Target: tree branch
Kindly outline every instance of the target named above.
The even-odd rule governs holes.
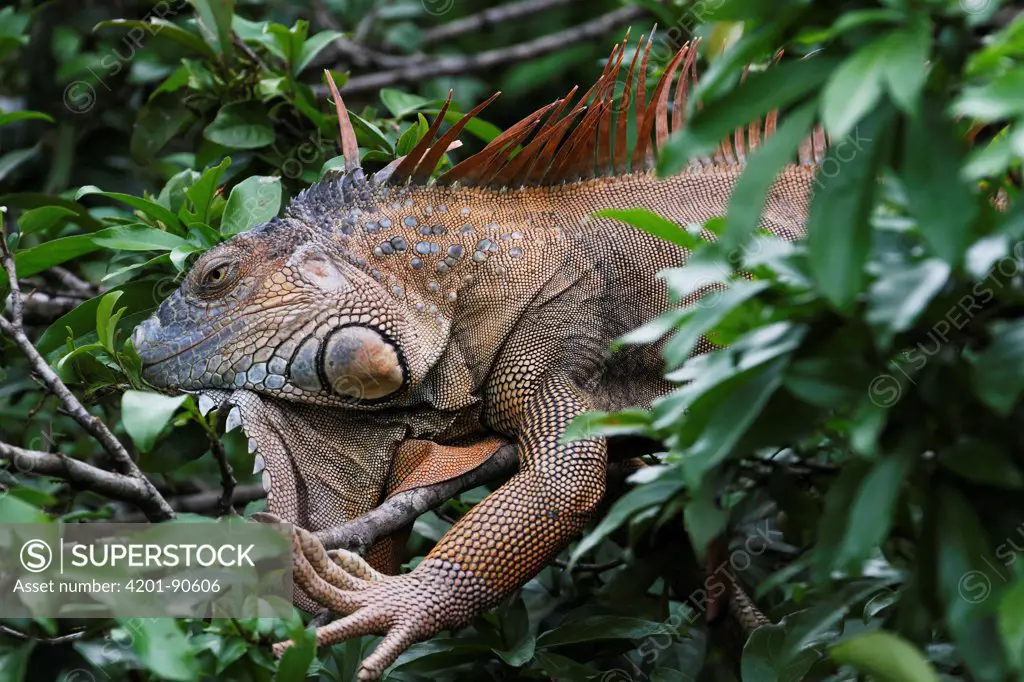
[[[477,468],[458,477],[441,483],[396,494],[363,516],[336,527],[319,531],[315,534],[328,549],[344,549],[364,553],[378,540],[400,529],[422,514],[464,491],[500,477],[514,473],[518,466],[517,449],[512,445],[506,445],[497,450],[489,459]]]
[[[592,20],[560,32],[504,48],[486,51],[475,55],[452,57],[444,57],[419,61],[391,70],[351,78],[341,89],[342,94],[349,94],[374,91],[400,83],[414,82],[423,79],[447,75],[464,74],[496,67],[511,62],[521,62],[555,52],[571,45],[604,36],[623,24],[643,16],[648,11],[643,7],[631,6],[607,13]],[[326,86],[315,86],[314,90],[320,97],[326,94]]]
[[[150,520],[163,520],[173,516],[173,512],[162,498],[157,502],[151,494],[151,488],[146,480],[108,471],[62,454],[23,449],[0,441],[0,462],[12,466],[14,470],[20,473],[58,477],[69,481],[80,488],[101,494],[112,499],[132,503],[144,511]]]
[[[437,27],[425,30],[422,35],[421,46],[427,46],[480,30],[522,17],[542,12],[560,6],[568,4],[573,0],[523,0],[491,8],[469,16],[446,23]]]
[[[23,322],[23,300],[17,279],[14,258],[9,249],[5,235],[0,228],[0,254],[11,290],[10,303],[11,321],[0,315],[0,332],[12,340],[24,353],[33,371],[42,381],[46,388],[58,398],[67,414],[98,442],[112,458],[122,474],[136,480],[146,491],[146,500],[135,501],[151,520],[156,521],[173,518],[174,512],[148,479],[143,474],[123,446],[100,419],[90,414],[47,363],[24,333]]]

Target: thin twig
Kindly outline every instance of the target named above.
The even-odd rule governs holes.
[[[573,573],[579,573],[586,572],[599,573],[616,568],[625,564],[625,560],[621,558],[617,558],[606,562],[596,564],[590,563],[577,563],[572,570]],[[555,559],[550,563],[564,570],[568,570],[568,562],[560,559]]]
[[[48,390],[58,398],[69,416],[96,440],[112,458],[122,474],[136,480],[146,492],[146,499],[136,501],[150,520],[164,520],[174,517],[174,512],[148,479],[143,474],[124,447],[100,419],[90,414],[47,363],[24,333],[23,322],[23,300],[16,276],[14,258],[8,246],[5,235],[0,229],[0,253],[11,290],[10,306],[11,321],[0,315],[0,332],[9,338],[21,349],[33,371],[42,381]]]
[[[212,454],[219,467],[221,482],[221,494],[218,500],[218,516],[225,516],[234,514],[234,492],[237,485],[237,481],[234,476],[232,468],[228,460],[221,440],[214,434],[210,434],[210,439]]]
[[[0,441],[0,462],[19,473],[58,477],[69,481],[80,488],[101,494],[109,498],[134,504],[144,511],[150,520],[163,520],[173,517],[174,513],[164,500],[156,494],[167,510],[160,506],[151,494],[155,492],[146,480],[104,470],[79,460],[56,453],[27,450]]]
[[[182,495],[167,497],[168,501],[174,511],[180,513],[206,514],[221,509],[223,493],[219,490],[209,490]],[[260,483],[253,484],[239,485],[234,489],[231,501],[233,507],[243,506],[249,503],[266,497],[266,492]],[[131,513],[117,517],[117,522],[134,523],[145,519],[138,514]]]
[[[569,3],[574,0],[522,0],[518,2],[514,2],[487,9],[475,14],[423,31],[420,45],[424,47],[449,40],[465,34],[477,32],[491,26],[495,26],[516,19],[549,10]]]
[[[419,57],[392,55],[373,50],[362,43],[365,35],[361,38],[353,38],[341,37],[334,41],[332,45],[318,54],[311,66],[317,68],[346,59],[359,66],[364,67],[374,65],[389,69],[401,67],[417,60]],[[343,27],[333,16],[321,0],[314,0],[312,4],[315,19],[319,25],[331,30],[342,31]],[[356,36],[360,35],[360,29],[365,25],[362,21],[356,30]]]
[[[341,89],[342,94],[348,94],[374,91],[400,83],[415,82],[424,79],[447,75],[464,74],[497,67],[509,63],[526,61],[561,50],[571,45],[602,37],[624,24],[643,16],[648,11],[643,7],[629,6],[606,14],[569,29],[515,45],[469,56],[443,57],[418,61],[396,69],[351,78]],[[325,96],[326,86],[313,86],[318,96]]]
[[[256,52],[251,49],[233,30],[231,33],[232,44],[244,53],[249,60],[259,67],[260,71],[269,71],[269,68],[263,61]]]
[[[16,639],[23,641],[31,641],[47,645],[55,645],[64,643],[78,639],[82,637],[89,631],[86,627],[63,635],[52,637],[39,637],[28,634],[7,626],[0,624],[0,633],[6,634]]]

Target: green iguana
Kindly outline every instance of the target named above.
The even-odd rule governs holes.
[[[652,40],[626,64],[627,39],[615,47],[599,81],[573,106],[575,91],[529,116],[432,182],[431,175],[460,132],[494,97],[479,105],[438,137],[448,102],[413,151],[372,176],[361,171],[355,134],[333,81],[346,169],[310,187],[293,200],[282,217],[232,238],[198,258],[182,285],[133,336],[148,382],[165,390],[198,392],[203,410],[229,402],[228,429],[242,425],[264,473],[269,512],[295,525],[296,603],[309,610],[320,604],[346,616],[316,631],[321,646],[368,633],[386,635],[361,668],[359,680],[375,679],[411,644],[465,623],[532,578],[580,533],[604,495],[609,443],[599,437],[565,443],[559,439],[569,422],[586,411],[646,406],[675,387],[664,380],[658,344],[609,352],[609,342],[671,307],[659,270],[685,264],[688,250],[610,219],[590,217],[599,209],[643,207],[679,224],[700,223],[723,214],[747,153],[775,128],[774,116],[737,132],[713,157],[696,159],[675,177],[659,179],[648,169],[667,136],[683,126],[687,97],[696,78],[696,44],[684,46],[670,62],[648,101],[645,79]],[[348,552],[327,553],[311,533],[363,514],[394,492],[447,479],[479,466],[505,438],[517,444],[521,470],[457,522],[412,572],[391,576],[402,537],[373,548],[368,563]],[[825,144],[819,133],[802,146],[801,162],[784,168],[768,197],[761,224],[783,240],[802,236],[811,184]],[[628,113],[635,119],[636,142],[628,143]],[[699,301],[706,288],[682,303]],[[713,348],[702,340],[695,353]]]

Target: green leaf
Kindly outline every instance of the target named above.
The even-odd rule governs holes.
[[[703,298],[688,309],[685,323],[681,324],[676,332],[664,346],[662,354],[669,369],[674,369],[682,365],[691,354],[699,339],[709,333],[731,312],[767,288],[769,282],[740,280],[732,283],[727,289],[706,294]],[[703,285],[708,286],[714,281],[707,281]]]
[[[20,217],[18,223],[20,232],[24,235],[48,230],[57,225],[62,225],[68,222],[66,218],[78,216],[77,212],[61,206],[45,206],[25,211]]]
[[[358,137],[362,138],[360,142],[362,146],[383,151],[390,155],[394,155],[394,147],[380,129],[375,125],[367,121],[353,112],[349,111],[349,116]]]
[[[407,155],[415,146],[429,131],[429,125],[425,117],[421,114],[417,114],[417,119],[398,139],[395,146],[396,155],[401,156]]]
[[[1024,112],[1024,66],[1016,66],[988,82],[976,87],[965,87],[953,107],[953,111],[956,115],[988,121],[998,120],[1018,116]]]
[[[872,229],[869,220],[876,191],[878,171],[889,152],[889,138],[883,136],[892,114],[892,107],[882,107],[874,112],[863,124],[866,145],[861,146],[855,141],[856,150],[851,157],[838,155],[845,145],[839,144],[830,149],[823,168],[832,160],[839,170],[823,178],[819,175],[815,182],[820,189],[816,190],[810,205],[808,227],[808,247],[811,270],[823,295],[838,309],[847,310],[861,293],[865,279],[864,267],[870,249]]]
[[[682,227],[649,210],[641,208],[632,208],[630,209],[609,209],[598,211],[592,214],[591,218],[611,218],[628,224],[652,235],[682,247],[691,249],[696,247],[702,242],[699,238],[689,233]]]
[[[108,20],[97,23],[93,30],[105,28],[141,28],[147,31],[149,37],[167,40],[187,48],[207,59],[212,60],[216,58],[216,54],[212,48],[197,35],[163,18],[152,16],[146,21],[119,19]]]
[[[142,107],[133,126],[130,144],[130,151],[133,161],[142,166],[146,166],[159,157],[161,151],[195,121],[195,115],[188,107],[184,98],[173,92],[168,92],[154,96]]]
[[[204,137],[214,143],[233,149],[256,149],[273,144],[276,136],[266,111],[260,103],[252,101],[241,101],[231,103],[221,107],[215,118],[203,131]]]
[[[947,282],[951,271],[949,265],[939,259],[928,259],[903,268],[886,270],[869,288],[866,321],[878,329],[879,343],[884,349],[889,347],[895,334],[908,330],[919,318],[927,306]]]
[[[216,54],[222,54],[230,58],[232,51],[231,32],[232,20],[234,12],[234,0],[188,0],[195,9],[198,21],[198,28],[201,36]]]
[[[51,116],[45,113],[36,111],[16,111],[14,112],[0,112],[0,127],[10,124],[25,120],[43,120],[53,124],[55,121]]]
[[[4,521],[4,523],[47,523],[51,520],[46,513],[32,505],[12,495],[5,495],[0,498],[0,516]]]
[[[998,618],[999,630],[1011,663],[1014,669],[1018,671],[1024,670],[1024,581],[1018,578],[1002,598],[998,608]]]
[[[220,163],[205,170],[200,176],[189,188],[185,190],[185,194],[191,205],[191,210],[186,210],[185,214],[187,222],[195,222],[204,223],[208,220],[211,207],[223,174],[231,164],[231,157],[225,157]]]
[[[145,225],[137,224],[108,228],[92,236],[92,240],[96,245],[110,249],[136,251],[165,250],[169,251],[175,248],[188,245],[187,241],[182,237]]]
[[[526,633],[524,637],[513,647],[509,649],[494,649],[494,652],[508,665],[515,668],[518,668],[524,665],[533,658],[536,648],[537,642],[536,638],[532,634]]]
[[[49,268],[74,259],[98,249],[98,245],[94,243],[95,237],[106,232],[102,231],[95,234],[77,235],[50,240],[38,245],[15,253],[14,257],[17,274],[19,278],[31,276]],[[0,285],[7,282],[5,273],[0,272]]]
[[[885,38],[881,47],[881,63],[882,77],[886,84],[890,97],[903,112],[914,117],[920,110],[920,94],[928,76],[929,68],[926,64],[930,58],[931,38],[932,32],[930,22],[916,20],[907,28],[889,33]]]
[[[171,396],[148,392],[129,390],[122,395],[122,418],[125,429],[141,452],[147,452],[152,448],[163,429],[170,421],[176,411],[188,397],[187,395]]]
[[[825,496],[824,509],[817,523],[817,546],[813,549],[812,560],[812,577],[817,582],[825,582],[831,574],[838,552],[842,546],[846,529],[848,525],[849,512],[857,495],[862,488],[861,483],[868,473],[870,465],[866,461],[857,459],[846,465],[829,487]]]
[[[748,638],[743,647],[740,666],[742,682],[790,682],[802,679],[818,657],[814,650],[804,650],[794,657],[787,658],[785,654],[786,634],[786,627],[782,625],[768,624],[757,628]]]
[[[849,566],[858,566],[886,539],[893,524],[896,505],[902,488],[910,473],[914,463],[914,457],[905,453],[886,455],[874,464],[862,481],[849,509],[846,528],[836,563]]]
[[[795,660],[801,653],[825,640],[831,638],[830,634],[849,614],[853,606],[867,601],[870,597],[890,588],[897,582],[898,578],[860,580],[846,584],[836,592],[816,604],[811,608],[792,616],[792,623],[788,628],[784,650],[784,660]]]
[[[783,108],[801,99],[819,88],[832,71],[837,62],[829,57],[817,56],[813,59],[787,62],[760,73],[752,74],[746,80],[719,99],[704,103],[704,107],[691,120],[681,134],[674,135],[669,139],[660,155],[657,172],[662,177],[676,174],[686,166],[691,158],[714,149],[739,126],[743,126],[774,109]]]
[[[94,195],[100,195],[120,201],[141,212],[152,219],[161,222],[169,228],[177,232],[181,230],[181,223],[177,216],[159,203],[143,198],[132,195],[114,192],[105,192],[92,185],[88,185],[80,188],[75,195],[76,202],[85,196]]]
[[[707,548],[710,542],[721,534],[725,529],[729,514],[718,503],[718,481],[704,481],[684,510],[684,525],[699,560],[704,561]]]
[[[316,647],[316,640],[310,633],[294,642],[284,653],[280,660],[275,677],[275,682],[304,682],[307,678],[307,672],[314,659]]]
[[[808,103],[788,114],[775,133],[753,152],[729,199],[726,230],[722,240],[723,248],[730,250],[739,248],[757,228],[760,223],[767,195],[784,165],[791,162],[801,143],[806,137],[814,118],[814,103]]]
[[[119,291],[112,291],[103,296],[100,300],[96,313],[96,327],[97,335],[104,348],[110,353],[115,353],[114,341],[117,323],[126,308],[122,308],[118,313],[113,314],[113,309],[118,299],[122,296],[123,292]]]
[[[992,589],[1001,590],[1005,579],[1000,573],[989,575],[996,563],[986,531],[973,508],[960,491],[948,484],[940,483],[933,492],[934,520],[937,529],[938,555],[938,585],[946,610],[946,624],[974,678],[980,680],[1001,680],[1006,678],[1004,650],[999,646],[997,625],[992,606],[986,602],[994,597]]]
[[[677,494],[684,486],[683,480],[677,476],[670,479],[657,479],[633,489],[617,500],[595,529],[585,536],[573,552],[569,562],[569,568],[575,565],[584,554],[592,549],[635,514],[662,503]]]
[[[715,466],[733,454],[733,449],[760,413],[782,382],[782,370],[789,358],[781,358],[763,367],[747,372],[731,391],[726,399],[722,400],[717,396],[705,395],[698,399],[691,408],[691,413],[702,409],[700,403],[707,401],[711,404],[711,417],[703,424],[697,439],[685,452],[683,472],[689,486],[696,489],[702,486],[704,476]]]
[[[103,228],[103,224],[95,218],[91,216],[85,208],[74,201],[43,193],[23,192],[25,193],[13,193],[0,196],[0,206],[16,207],[23,210],[53,206],[59,206],[75,212],[77,216],[75,222],[84,229],[91,231],[96,231]]]
[[[597,411],[588,412],[578,416],[572,420],[559,439],[562,444],[590,438],[632,434],[645,434],[650,426],[650,414],[643,409],[629,409],[613,413]]]
[[[319,33],[307,39],[302,46],[300,54],[298,58],[292,66],[292,73],[296,75],[300,74],[321,51],[344,34],[338,31],[328,30]]]
[[[225,236],[233,235],[266,222],[275,217],[280,209],[282,194],[281,180],[277,177],[253,176],[237,184],[231,191],[221,220],[220,233]]]
[[[416,95],[409,94],[398,90],[387,88],[383,88],[379,95],[382,102],[385,105],[395,118],[401,118],[422,108],[429,103],[429,100]]]
[[[882,77],[886,43],[884,37],[865,45],[841,64],[831,75],[822,93],[822,119],[827,132],[837,141],[853,131],[855,125],[875,107],[882,93]]]
[[[538,648],[548,648],[583,642],[617,639],[637,640],[655,636],[678,636],[677,630],[667,623],[651,621],[636,618],[616,616],[592,616],[562,625],[539,636],[536,644]]]
[[[4,180],[19,167],[34,157],[41,149],[41,143],[29,148],[16,150],[0,156],[0,183]]]
[[[184,682],[189,682],[199,678],[198,659],[176,620],[168,618],[132,618],[119,620],[131,633],[130,642],[142,662],[150,672],[163,679]]]
[[[998,320],[989,325],[989,331],[992,337],[990,345],[973,360],[971,378],[975,393],[986,404],[1001,416],[1009,416],[1024,386],[1024,320]]]
[[[910,212],[917,220],[922,236],[936,255],[954,267],[959,263],[971,237],[971,229],[980,209],[971,184],[960,179],[963,155],[953,127],[945,118],[945,114],[928,106],[920,118],[906,123],[902,178]]]
[[[841,665],[848,665],[880,682],[939,682],[939,677],[920,650],[898,635],[883,631],[863,633],[843,641],[831,648],[830,655],[835,662]]]
[[[1024,486],[1024,475],[1008,453],[1003,445],[968,436],[962,436],[959,441],[939,452],[937,458],[939,464],[965,479],[985,485],[1011,489],[1018,489]]]
[[[51,354],[62,349],[68,336],[68,329],[71,329],[71,338],[77,341],[95,331],[95,326],[98,306],[104,297],[115,291],[123,294],[119,301],[122,306],[126,306],[132,314],[147,314],[158,304],[157,293],[161,288],[173,285],[173,281],[163,280],[158,281],[145,280],[130,282],[84,302],[52,323],[40,336],[36,344],[37,351],[49,360]],[[122,320],[119,326],[124,327],[126,320]]]

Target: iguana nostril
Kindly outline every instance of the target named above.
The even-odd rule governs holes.
[[[152,317],[145,320],[134,329],[131,338],[132,343],[137,352],[143,348],[148,335],[148,330],[152,325],[154,321]]]

